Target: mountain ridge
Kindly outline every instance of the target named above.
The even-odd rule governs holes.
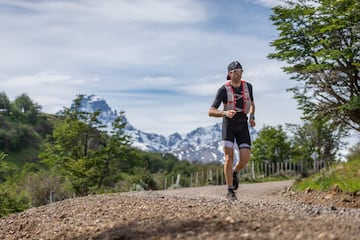
[[[140,130],[131,125],[129,121],[125,118],[127,123],[125,127],[125,133],[131,137],[133,146],[144,151],[167,153],[171,153],[181,160],[187,160],[191,162],[198,162],[202,163],[215,162],[223,162],[223,155],[221,137],[222,136],[221,123],[219,122],[211,126],[205,127],[199,127],[182,136],[180,133],[175,132],[166,137],[160,134],[154,133],[148,133]],[[118,115],[116,110],[113,111],[107,103],[105,99],[93,94],[83,96],[79,110],[89,112],[100,111],[99,120],[110,129],[112,123]],[[255,129],[251,129],[251,135],[257,134]]]

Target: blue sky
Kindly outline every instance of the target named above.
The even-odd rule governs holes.
[[[44,112],[54,113],[70,105],[77,94],[95,94],[105,99],[114,110],[124,110],[129,122],[140,130],[168,135],[175,132],[184,134],[198,127],[208,127],[222,120],[208,117],[208,111],[217,90],[225,81],[228,62],[238,60],[242,63],[244,70],[243,78],[253,84],[256,109],[257,130],[266,125],[277,125],[287,123],[300,123],[300,113],[292,96],[286,89],[295,85],[281,69],[282,63],[267,59],[267,55],[274,50],[268,44],[277,37],[277,33],[269,18],[271,8],[280,2],[276,0],[225,0],[221,1],[189,0],[109,0],[105,1],[91,0],[32,0],[0,0],[0,91],[4,91],[11,100],[23,93],[27,93],[34,101],[42,106]]]

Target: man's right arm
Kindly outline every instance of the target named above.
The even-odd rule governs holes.
[[[226,116],[226,111],[218,110],[218,109],[214,107],[210,107],[209,111],[208,115],[209,113],[209,117],[221,117]]]
[[[220,88],[219,88],[216,95],[215,99],[210,108],[208,113],[209,117],[221,117],[226,116],[226,112],[218,109],[222,102],[224,97],[224,89]]]

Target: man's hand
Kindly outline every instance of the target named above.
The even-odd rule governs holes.
[[[256,125],[256,124],[254,119],[250,119],[249,122],[250,126],[253,127]]]
[[[235,116],[236,112],[235,110],[227,110],[226,113],[226,117],[231,118],[233,118]]]

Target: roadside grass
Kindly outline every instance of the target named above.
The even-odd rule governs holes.
[[[339,191],[347,193],[355,193],[360,191],[360,158],[359,158],[343,163],[339,163],[335,164],[328,168],[321,171],[321,172],[304,179],[297,180],[294,184],[294,189],[302,191],[309,189],[321,191],[327,191],[332,190]]]

